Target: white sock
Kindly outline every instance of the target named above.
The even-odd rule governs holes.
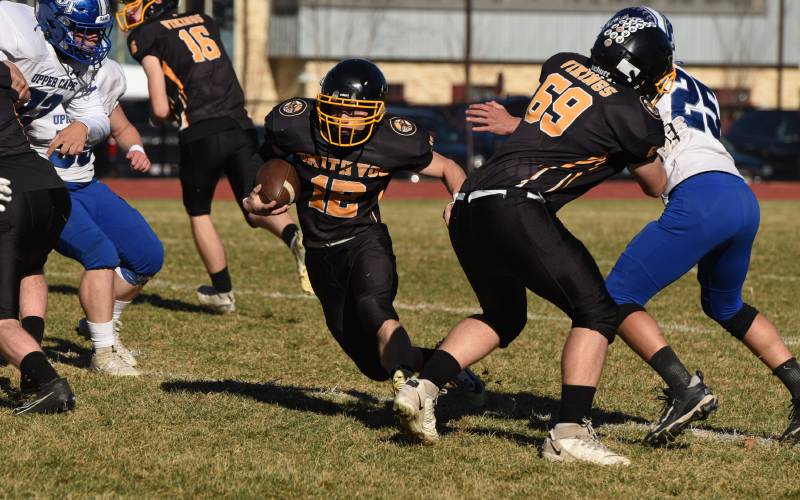
[[[87,320],[87,323],[89,330],[92,343],[95,349],[105,348],[113,346],[115,341],[114,337],[113,320],[105,323],[92,323]]]
[[[114,321],[118,321],[121,315],[124,310],[131,302],[127,302],[118,300],[115,300],[113,311],[113,315],[112,320]]]

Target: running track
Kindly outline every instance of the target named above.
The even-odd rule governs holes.
[[[178,180],[173,178],[167,179],[104,179],[105,184],[125,199],[181,199],[181,193]],[[447,199],[449,196],[441,183],[436,181],[423,181],[415,184],[408,181],[392,181],[383,199]],[[642,199],[646,197],[639,189],[635,182],[625,181],[612,181],[601,184],[590,191],[582,198],[597,199]],[[759,200],[800,200],[800,182],[767,182],[751,185]],[[233,200],[233,195],[227,182],[223,180],[217,187],[214,199]]]

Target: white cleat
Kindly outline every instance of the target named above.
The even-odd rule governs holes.
[[[131,367],[136,367],[138,363],[131,350],[128,349],[121,341],[121,327],[122,323],[120,319],[113,322],[114,330],[114,336],[115,342],[113,348],[114,352]]]
[[[201,285],[197,290],[198,302],[209,310],[216,313],[223,314],[231,313],[235,311],[235,300],[233,291],[225,293],[219,293],[213,286],[205,285]]]
[[[308,295],[314,295],[314,291],[310,281],[305,263],[305,249],[302,242],[302,235],[299,231],[294,237],[291,242],[290,248],[295,260],[297,272],[301,288],[304,293]]]
[[[439,390],[433,383],[428,380],[411,377],[402,387],[394,399],[393,410],[399,421],[401,428],[411,437],[425,444],[435,444],[439,438],[436,428],[436,421],[434,409]]]
[[[401,368],[396,369],[392,376],[392,386],[393,396],[396,397],[402,388],[405,384],[413,375],[411,371]]]
[[[137,366],[138,363],[133,354],[121,341],[120,335],[122,320],[117,320],[113,322],[115,344],[114,342],[113,351],[129,365],[133,367]],[[78,334],[90,341],[91,335],[86,318],[82,318],[78,324]]]
[[[578,461],[591,463],[599,465],[630,465],[629,459],[610,450],[601,442],[593,429],[590,421],[586,420],[581,424],[569,423],[556,425],[550,432],[542,447],[542,457],[552,461],[567,462],[574,462]]]
[[[127,363],[114,351],[113,347],[97,348],[91,357],[90,369],[95,372],[115,376],[139,376],[141,372]]]

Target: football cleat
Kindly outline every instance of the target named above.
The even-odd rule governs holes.
[[[205,285],[201,285],[197,290],[198,302],[212,312],[223,314],[235,312],[235,300],[233,291],[222,293],[218,292],[213,286]]]
[[[419,379],[412,376],[402,387],[394,399],[393,410],[399,421],[402,430],[412,438],[426,444],[435,444],[439,438],[436,428],[436,421],[434,409],[439,390],[433,383],[425,379]]]
[[[790,419],[789,425],[779,439],[782,442],[794,445],[795,444],[800,444],[800,398],[792,400],[789,419]]]
[[[670,389],[663,389],[664,395],[659,398],[665,402],[659,422],[645,436],[644,441],[653,446],[662,446],[674,441],[681,432],[692,422],[698,420],[704,420],[718,408],[717,398],[704,383],[702,372],[698,371],[691,379],[688,387],[679,393]]]
[[[565,462],[574,462],[578,461],[591,463],[599,465],[630,465],[629,459],[610,450],[602,443],[592,428],[591,421],[586,420],[581,424],[573,423],[557,424],[550,432],[542,447],[542,457],[552,461]]]
[[[122,323],[120,319],[113,322],[114,334],[114,340],[113,351],[129,365],[133,367],[137,366],[138,363],[132,352],[121,342],[120,336]],[[82,318],[78,324],[78,334],[88,340],[91,340],[91,335],[86,318]]]
[[[310,281],[305,263],[305,249],[302,242],[302,234],[297,232],[291,242],[290,248],[295,260],[296,268],[302,291],[308,295],[314,295],[314,291]]]
[[[57,378],[43,385],[39,390],[32,394],[19,406],[13,409],[12,415],[16,416],[34,413],[41,413],[45,414],[58,413],[74,409],[75,403],[75,397],[66,379],[62,378]]]
[[[456,394],[462,396],[471,406],[478,407],[485,405],[487,397],[484,383],[477,374],[467,368],[463,370],[452,380],[446,386],[446,394]]]
[[[114,351],[113,347],[97,348],[92,356],[90,364],[90,369],[95,372],[115,376],[139,376],[141,372],[127,363]]]
[[[401,368],[397,368],[394,372],[392,376],[392,386],[393,396],[396,397],[408,379],[409,379],[414,375],[411,371]]]

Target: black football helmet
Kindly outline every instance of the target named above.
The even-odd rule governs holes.
[[[162,16],[170,13],[176,10],[180,4],[180,0],[121,0],[119,4],[123,4],[123,8],[116,13],[116,17],[120,30],[124,32],[134,28],[149,19]]]
[[[603,28],[591,50],[591,61],[594,70],[615,82],[632,88],[650,100],[654,100],[668,92],[675,77],[675,69],[673,63],[673,42],[662,29],[651,20],[625,14],[611,19]]]
[[[374,63],[364,59],[348,59],[340,62],[333,67],[321,81],[321,89],[317,96],[316,113],[322,138],[331,145],[346,147],[357,146],[369,140],[376,126],[383,118],[385,111],[385,101],[388,85],[384,75]]]

